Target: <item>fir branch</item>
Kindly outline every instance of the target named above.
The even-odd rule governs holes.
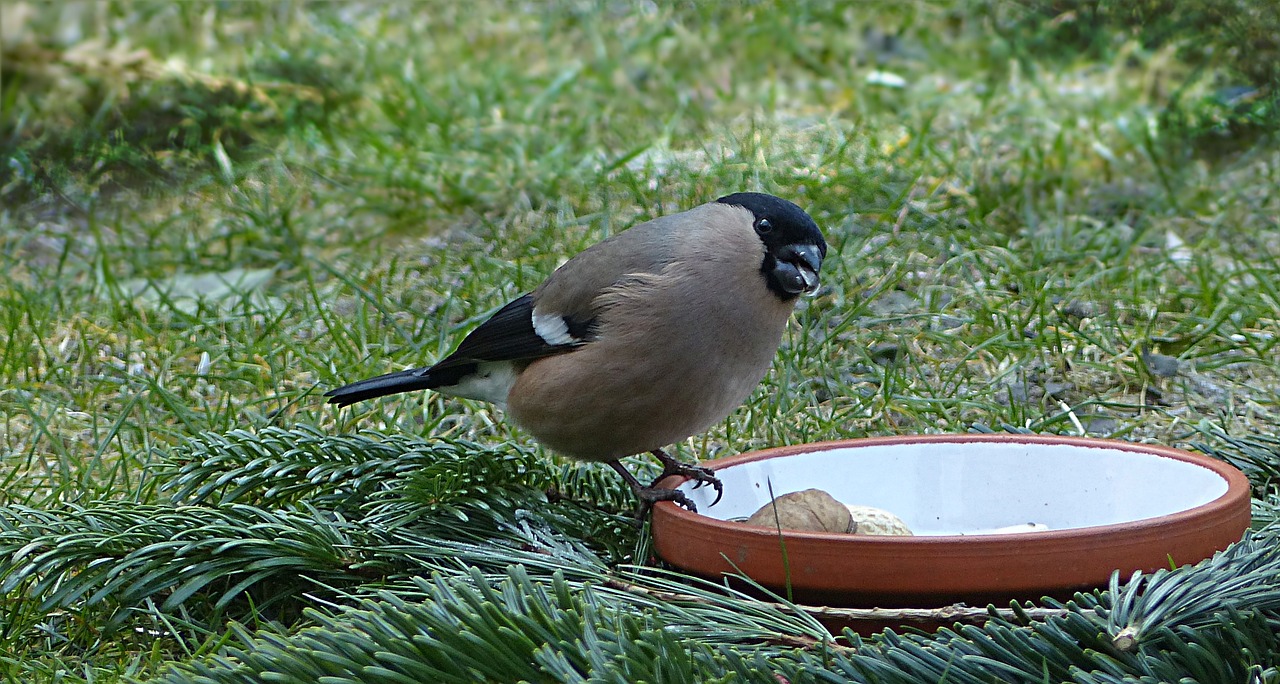
[[[885,633],[868,641],[846,631],[846,647],[837,647],[823,631],[813,631],[816,615],[779,602],[760,601],[721,586],[654,569],[584,567],[545,556],[536,567],[541,580],[522,564],[491,575],[476,568],[385,589],[354,610],[312,615],[319,627],[294,637],[263,635],[217,659],[180,666],[162,682],[212,682],[253,681],[264,672],[288,673],[284,681],[416,681],[511,680],[546,681],[630,681],[654,675],[654,654],[639,647],[658,639],[673,664],[666,681],[682,681],[697,664],[696,682],[725,677],[739,681],[812,681],[815,675],[834,681],[916,684],[921,681],[1014,682],[1072,681],[1106,683],[1149,681],[1240,681],[1279,665],[1271,605],[1280,591],[1262,584],[1261,594],[1243,590],[1251,583],[1275,574],[1277,531],[1242,542],[1240,550],[1180,572],[1167,573],[1153,584],[1131,582],[1117,591],[1134,593],[1129,601],[1154,621],[1128,651],[1117,648],[1109,593],[1081,594],[1068,603],[1051,602],[1042,620],[1025,622],[1025,611],[996,615],[982,626],[962,625],[930,635]],[[1205,577],[1215,577],[1238,589],[1212,608],[1202,600],[1213,588]],[[489,555],[488,564],[521,557],[514,547],[473,549],[474,557]],[[1144,593],[1164,582],[1186,582],[1191,591]],[[529,643],[549,643],[545,651],[530,651]],[[327,655],[342,644],[340,663]],[[577,568],[570,576],[556,569],[556,565]]]
[[[316,586],[311,580],[328,583],[364,581],[370,572],[381,573],[386,566],[358,551],[370,545],[340,519],[315,511],[270,511],[238,504],[221,508],[143,505],[130,502],[106,502],[87,507],[69,506],[60,510],[41,510],[17,506],[0,508],[0,593],[16,599],[36,602],[40,611],[97,605],[108,600],[119,606],[134,606],[151,599],[163,610],[173,610],[196,596],[217,612],[246,592],[261,588],[255,601],[261,610]]]
[[[1108,628],[1113,637],[1125,639],[1124,644],[1140,642],[1150,634],[1167,635],[1167,630],[1182,628],[1196,629],[1217,624],[1221,614],[1230,610],[1254,612],[1267,616],[1280,631],[1280,555],[1276,549],[1278,527],[1260,533],[1248,532],[1242,541],[1200,563],[1171,570],[1161,570],[1148,575],[1137,574],[1122,587],[1113,575],[1109,597]]]
[[[566,500],[593,505],[608,513],[634,514],[637,502],[632,492],[612,470],[598,464],[567,461],[558,464],[548,494],[549,499]],[[657,476],[661,470],[653,459],[645,458],[628,459],[627,466],[640,481],[647,481]]]
[[[385,444],[360,438],[315,436],[310,453],[350,454],[321,467],[296,467],[310,458],[306,449],[283,448],[296,433],[278,430],[262,439],[247,433],[236,435],[234,448],[212,447],[220,457],[205,459],[187,482],[201,496],[232,491],[245,500],[255,491],[278,503],[268,488],[244,486],[252,479],[262,484],[273,474],[301,473],[286,490],[305,501],[282,510],[229,501],[216,505],[143,505],[132,502],[108,502],[46,510],[18,507],[0,508],[0,592],[23,603],[28,624],[57,609],[105,609],[111,616],[109,628],[116,629],[132,608],[153,602],[161,613],[183,610],[217,630],[223,610],[242,596],[253,601],[237,603],[240,610],[295,611],[307,601],[302,592],[320,592],[314,599],[367,583],[375,587],[436,569],[455,574],[473,564],[497,571],[514,561],[537,567],[537,559],[553,557],[588,567],[605,563],[580,538],[618,562],[635,546],[636,531],[626,519],[568,501],[550,506],[539,489],[525,486],[530,456],[457,451],[423,467],[385,452]],[[370,487],[335,490],[335,474],[348,473],[360,449],[382,450],[382,467],[365,471]],[[518,561],[501,552],[502,566],[485,566],[484,558],[503,546],[526,550]],[[196,482],[228,484],[238,482],[233,490],[202,489]],[[315,508],[311,501],[338,505],[333,511]],[[217,467],[227,467],[231,477],[217,476]],[[366,501],[355,497],[363,490],[371,490]]]
[[[1239,469],[1247,475],[1253,485],[1255,496],[1262,496],[1280,484],[1280,436],[1255,433],[1238,436],[1229,435],[1208,421],[1203,421],[1194,428],[1205,440],[1193,442],[1192,446],[1202,452],[1225,461]]]
[[[1264,497],[1252,499],[1252,528],[1258,530],[1280,524],[1280,490],[1276,487],[1271,487]]]
[[[584,515],[558,516],[563,526],[595,525],[580,538],[634,539],[634,534],[619,535],[614,512],[633,510],[634,498],[614,475],[593,464],[558,463],[512,444],[489,448],[458,440],[429,440],[367,431],[354,435],[326,435],[308,426],[199,435],[162,460],[156,472],[174,503],[219,505],[237,502],[271,509],[298,503],[367,519],[371,526],[390,530],[408,526],[445,526],[474,523],[473,527],[489,533],[520,509],[544,508],[549,501],[580,507]],[[433,529],[433,533],[448,535],[448,530]]]
[[[415,581],[426,600],[410,603],[391,593],[333,615],[313,613],[317,625],[290,637],[266,633],[246,646],[208,660],[180,665],[155,682],[257,682],[268,671],[276,683],[346,682],[366,684],[418,682],[535,681],[639,681],[704,682],[718,669],[718,656],[707,647],[664,630],[650,615],[618,611],[588,592],[576,591],[561,577],[537,583],[516,566],[497,586],[491,586],[476,572],[468,578],[439,576]]]
[[[490,490],[518,486],[530,489],[545,489],[551,479],[549,466],[529,452],[511,445],[489,448],[467,442],[448,440],[423,440],[405,436],[366,432],[354,435],[327,435],[308,425],[288,429],[271,427],[255,432],[239,430],[224,434],[207,433],[197,436],[163,460],[159,474],[174,503],[247,503],[263,507],[276,507],[304,501],[318,507],[348,510],[361,506],[380,492],[403,489],[406,478],[415,483],[424,502],[458,506],[470,502],[484,503]]]
[[[114,501],[52,510],[0,507],[0,588],[12,604],[73,611],[99,605],[125,615],[132,606],[156,619],[177,614],[189,628],[217,630],[232,604],[289,611],[312,605],[306,619],[317,628],[294,635],[241,631],[242,645],[223,656],[177,669],[171,681],[257,681],[268,670],[308,682],[324,675],[338,681],[461,681],[468,677],[625,681],[636,675],[697,682],[716,677],[813,679],[814,674],[847,681],[902,682],[1078,681],[1107,682],[1212,677],[1200,681],[1236,681],[1279,664],[1274,637],[1280,629],[1280,529],[1267,528],[1198,566],[1143,575],[1064,603],[1046,600],[1042,609],[991,610],[992,619],[930,634],[831,637],[819,620],[836,614],[748,594],[666,570],[621,564],[646,548],[621,515],[543,493],[566,476],[560,465],[527,454],[483,451],[409,439],[331,436],[300,430],[206,438],[210,459],[191,458],[176,490],[192,499],[226,504],[157,506]],[[388,645],[416,640],[435,656]],[[562,640],[543,650],[526,648],[550,635]],[[355,469],[368,453],[379,465]]]

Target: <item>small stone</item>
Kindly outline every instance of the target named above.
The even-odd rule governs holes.
[[[1119,428],[1119,423],[1116,419],[1102,415],[1088,415],[1079,417],[1083,426],[1088,434],[1093,435],[1106,435],[1114,432]]]
[[[878,296],[869,303],[869,308],[875,315],[884,316],[907,314],[916,312],[919,308],[917,301],[911,294],[900,290],[891,290]]]
[[[1095,303],[1087,301],[1077,300],[1070,300],[1062,307],[1061,312],[1068,318],[1082,319],[1095,317],[1100,313],[1099,308]]]
[[[869,351],[873,361],[878,364],[883,365],[891,363],[897,359],[900,349],[898,344],[891,342],[874,344]]]
[[[851,528],[851,519],[849,510],[828,493],[818,489],[809,489],[777,496],[772,502],[766,504],[749,517],[745,523],[752,525],[798,531],[845,533]]]
[[[1148,370],[1154,375],[1158,377],[1172,377],[1177,375],[1181,364],[1177,358],[1161,354],[1147,352],[1142,354],[1142,360]]]
[[[963,326],[967,322],[966,319],[948,315],[939,315],[934,321],[935,328],[941,330],[952,330]]]
[[[1007,383],[1007,389],[1006,396],[999,398],[1006,404],[1014,402],[1021,403],[1027,403],[1030,399],[1030,395],[1028,385],[1024,382],[1019,380],[1015,380]]]
[[[1196,393],[1208,399],[1219,402],[1228,400],[1230,397],[1230,391],[1226,386],[1212,381],[1207,377],[1201,374],[1192,372],[1189,378],[1189,387]]]
[[[1149,406],[1169,406],[1169,402],[1165,400],[1164,391],[1154,384],[1148,384],[1143,389],[1141,400],[1144,405]]]
[[[849,512],[852,523],[849,529],[850,533],[860,535],[899,536],[913,536],[912,532],[902,519],[888,511],[878,508],[867,506],[849,504],[845,506]]]
[[[1062,381],[1049,381],[1044,384],[1045,394],[1055,399],[1062,399],[1068,391],[1074,389],[1074,383]]]

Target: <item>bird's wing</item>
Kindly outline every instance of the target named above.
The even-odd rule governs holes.
[[[639,274],[659,272],[673,257],[674,237],[683,227],[682,222],[696,219],[693,211],[651,220],[622,232],[581,252],[563,265],[532,293],[511,302],[470,333],[453,353],[432,368],[438,370],[479,362],[532,360],[571,351],[591,341],[596,331],[598,296],[621,281]]]
[[[453,353],[431,368],[434,370],[479,362],[529,360],[569,352],[584,342],[576,339],[567,343],[553,344],[543,337],[535,327],[533,316],[533,298],[531,294],[527,294],[504,306],[466,336]]]

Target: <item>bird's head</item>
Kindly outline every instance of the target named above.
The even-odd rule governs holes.
[[[818,274],[825,256],[827,247],[821,231],[811,217],[802,209],[790,201],[764,193],[743,192],[722,197],[716,202],[741,207],[753,215],[753,229],[764,245],[764,254],[761,269],[770,290],[786,301],[803,294],[815,292],[820,284]]]

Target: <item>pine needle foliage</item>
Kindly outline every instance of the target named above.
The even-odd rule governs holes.
[[[248,590],[262,587],[259,608],[266,608],[311,585],[301,578],[335,582],[367,571],[358,550],[370,542],[360,529],[350,529],[339,518],[316,511],[268,510],[238,503],[224,507],[162,506],[106,502],[90,507],[70,505],[61,510],[42,510],[17,506],[0,509],[0,547],[5,555],[0,591],[10,594],[20,592],[38,603],[40,611],[97,604],[109,598],[122,605],[136,605],[147,599],[159,599],[161,610],[171,610],[197,595],[211,600],[213,609],[220,609]]]
[[[629,493],[608,478],[592,476],[599,469],[585,469],[576,464],[560,465],[511,444],[487,446],[460,440],[425,440],[368,431],[350,435],[332,436],[306,425],[290,428],[268,427],[256,432],[238,430],[223,434],[209,433],[198,436],[159,465],[163,489],[174,503],[217,505],[250,501],[260,506],[280,506],[306,501],[316,507],[354,511],[391,492],[407,492],[427,508],[465,518],[464,508],[491,508],[498,499],[520,498],[536,490],[551,490],[555,497],[599,502],[619,510],[631,505]]]
[[[1276,531],[1246,540],[1228,552],[1194,567],[1155,575],[1054,605],[1063,613],[1044,621],[993,619],[984,626],[966,626],[932,635],[886,633],[868,640],[847,632],[838,642],[818,637],[783,604],[715,591],[711,585],[686,584],[682,588],[687,599],[658,605],[602,581],[576,581],[557,571],[540,577],[515,564],[499,579],[476,570],[417,579],[402,591],[384,591],[350,609],[310,612],[316,624],[297,633],[242,634],[245,643],[211,659],[184,664],[156,680],[170,684],[271,681],[290,682],[529,681],[533,682],[742,681],[842,681],[914,684],[925,680],[969,683],[1071,681],[1091,683],[1277,681],[1276,601],[1280,593],[1273,584],[1251,592],[1242,589],[1251,581],[1273,580],[1280,562]],[[773,612],[771,637],[748,642],[699,632],[710,616],[723,626],[745,623]],[[669,586],[665,577],[624,569],[614,571],[635,586]],[[1224,575],[1242,590],[1211,599]],[[808,638],[809,648],[794,648]]]
[[[984,623],[925,633],[832,636],[811,612],[778,597],[746,592],[651,565],[639,532],[606,502],[566,498],[561,492],[607,484],[531,451],[373,434],[326,435],[308,428],[201,435],[163,458],[144,488],[170,496],[159,504],[140,504],[133,498],[41,509],[19,506],[0,507],[0,587],[6,606],[3,640],[46,638],[92,651],[121,636],[184,644],[193,654],[152,680],[166,684],[244,682],[612,682],[819,681],[888,682],[1280,682],[1280,525],[1255,531],[1230,549],[1194,566],[1113,579],[1109,589],[1041,603],[1053,614],[1032,619],[1023,604]],[[72,632],[67,615],[98,616],[92,636]],[[1218,440],[1220,452],[1240,445]]]
[[[638,535],[625,516],[559,494],[578,486],[557,481],[565,467],[520,449],[486,449],[460,442],[414,440],[373,434],[327,436],[307,427],[291,430],[268,428],[259,433],[204,434],[162,460],[146,488],[169,492],[169,502],[142,505],[132,498],[42,509],[14,505],[0,508],[0,588],[10,612],[4,631],[15,638],[40,625],[55,611],[93,609],[107,614],[100,631],[109,636],[146,605],[196,621],[213,632],[227,619],[291,620],[316,596],[337,597],[337,590],[404,579],[442,566],[456,573],[460,558],[485,555],[474,549],[493,546],[529,549],[528,555],[546,554],[544,541],[553,540],[555,551],[579,559],[590,545],[616,561],[629,558]],[[546,488],[557,491],[556,502],[547,501]]]
[[[389,593],[336,615],[314,614],[317,624],[294,636],[270,635],[252,642],[252,646],[174,672],[158,681],[257,682],[268,671],[277,682],[435,682],[464,684],[479,681],[584,681],[634,682],[645,681],[688,682],[731,681],[726,674],[710,674],[725,669],[711,648],[667,629],[650,613],[620,611],[592,591],[576,588],[556,574],[549,582],[534,582],[518,565],[503,582],[491,587],[476,570],[468,577],[420,579],[415,583],[431,600],[407,602]]]
[[[530,452],[509,446],[488,448],[465,442],[441,441],[428,443],[403,437],[365,434],[334,438],[307,426],[290,430],[270,427],[257,434],[238,430],[226,435],[205,435],[183,450],[176,475],[164,485],[174,503],[220,505],[241,502],[270,507],[291,506],[302,502],[334,511],[355,512],[368,508],[371,502],[411,497],[428,517],[453,517],[466,522],[468,509],[506,509],[529,494],[550,485],[550,469]]]
[[[1263,497],[1280,486],[1280,436],[1257,433],[1231,435],[1208,423],[1201,423],[1196,429],[1201,438],[1192,444],[1196,449],[1226,461],[1245,473],[1253,484],[1255,496]]]
[[[454,545],[458,566],[437,565],[432,582],[419,578],[364,598],[355,609],[316,613],[317,626],[291,636],[252,637],[220,658],[168,672],[163,682],[252,681],[266,673],[287,673],[305,662],[320,668],[288,681],[313,681],[320,675],[338,681],[777,681],[775,674],[791,681],[1123,682],[1162,681],[1278,681],[1276,635],[1280,624],[1280,555],[1275,549],[1280,530],[1272,527],[1193,567],[1113,580],[1110,591],[1080,594],[1068,602],[1045,601],[1063,614],[1042,622],[994,619],[983,627],[965,626],[931,635],[886,633],[868,641],[847,632],[838,642],[826,639],[821,627],[781,601],[768,602],[656,569],[607,565],[579,546],[574,554],[537,554],[530,565],[527,550],[550,543],[526,525],[524,546]],[[663,655],[628,650],[620,634],[649,645]],[[406,644],[431,644],[428,658],[401,653]],[[648,594],[618,589],[619,583],[654,590]],[[687,599],[654,601],[664,591]],[[548,616],[555,616],[556,631],[548,632]],[[334,652],[344,653],[348,662],[334,662]],[[448,659],[440,652],[470,656]]]

